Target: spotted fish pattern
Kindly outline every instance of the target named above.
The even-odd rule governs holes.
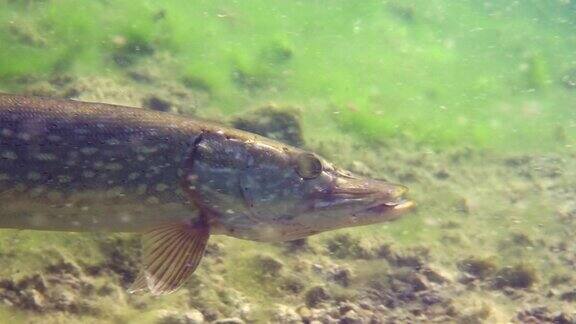
[[[4,227],[33,227],[64,230],[77,229],[89,230],[94,227],[115,230],[128,229],[132,231],[155,222],[154,218],[193,218],[194,210],[180,185],[182,174],[181,166],[198,132],[196,124],[176,116],[160,114],[156,112],[97,104],[70,107],[70,102],[54,100],[0,95],[0,207],[0,224]]]
[[[18,96],[0,94],[0,228],[76,231],[142,232],[143,260],[142,270],[130,290],[134,292],[149,291],[155,294],[170,293],[182,285],[199,264],[210,235],[221,234],[243,239],[266,242],[291,240],[338,228],[371,224],[395,219],[411,208],[413,203],[403,198],[406,187],[379,180],[359,176],[335,166],[313,153],[256,135],[215,124],[166,113],[103,104]]]

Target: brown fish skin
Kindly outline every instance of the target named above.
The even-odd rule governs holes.
[[[403,198],[407,189],[403,186],[359,176],[338,168],[315,154],[253,134],[202,121],[171,114],[113,105],[0,94],[0,228],[73,231],[143,232],[143,270],[133,286],[132,291],[148,290],[154,294],[170,293],[180,287],[199,264],[210,234],[222,234],[255,241],[280,241],[291,240],[338,228],[371,224],[393,220],[412,208],[413,203]]]
[[[198,210],[181,188],[182,166],[194,142],[201,133],[226,132],[226,137],[253,141],[268,142],[265,138],[207,122],[194,120],[176,115],[140,109],[104,104],[0,94],[0,207],[0,227],[41,230],[138,232],[167,222],[180,221],[192,221],[197,218]]]
[[[177,116],[139,109],[121,108],[110,105],[4,95],[0,95],[0,204],[1,208],[0,227],[77,231],[90,230],[137,231],[152,227],[160,222],[181,221],[195,217],[196,211],[180,188],[181,164],[196,136],[206,127]]]

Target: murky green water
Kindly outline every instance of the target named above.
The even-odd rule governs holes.
[[[353,171],[407,185],[419,209],[393,223],[328,232],[297,243],[263,244],[221,237],[212,240],[202,265],[182,291],[162,297],[128,295],[125,290],[137,272],[140,250],[138,236],[96,233],[85,234],[3,230],[0,234],[0,322],[109,322],[192,323],[228,319],[235,322],[409,323],[418,322],[502,323],[576,323],[576,239],[576,5],[571,1],[448,1],[142,1],[0,0],[0,91],[139,106],[220,121],[306,147]]]

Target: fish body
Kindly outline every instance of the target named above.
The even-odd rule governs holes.
[[[166,113],[104,104],[0,94],[0,228],[75,231],[143,232],[144,269],[134,285],[134,291],[147,289],[157,294],[170,292],[179,287],[199,263],[209,234],[220,234],[257,241],[282,241],[295,239],[337,228],[368,224],[394,219],[411,207],[412,203],[404,199],[405,188],[387,182],[363,178],[336,167],[315,154],[253,134],[215,124]]]
[[[194,140],[203,129],[198,123],[171,115],[138,109],[119,109],[115,106],[13,96],[0,96],[0,207],[0,227],[77,231],[101,230],[134,232],[152,227],[160,222],[179,221],[194,217],[194,209],[181,190],[180,181],[182,170],[181,166]]]

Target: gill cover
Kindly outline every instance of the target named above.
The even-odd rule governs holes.
[[[301,187],[304,180],[295,170],[293,160],[282,149],[261,143],[230,138],[218,133],[204,133],[196,141],[185,168],[186,184],[195,201],[200,208],[217,215],[222,222],[237,225],[241,223],[251,222],[260,223],[269,221],[293,212],[292,208],[297,199],[302,196]]]
[[[402,197],[406,188],[387,182],[361,177],[337,168],[312,153],[255,137],[251,140],[211,132],[203,134],[197,138],[185,167],[185,187],[198,207],[208,215],[212,233],[259,241],[279,241],[296,239],[324,231],[345,227],[371,224],[394,219],[409,207]]]

